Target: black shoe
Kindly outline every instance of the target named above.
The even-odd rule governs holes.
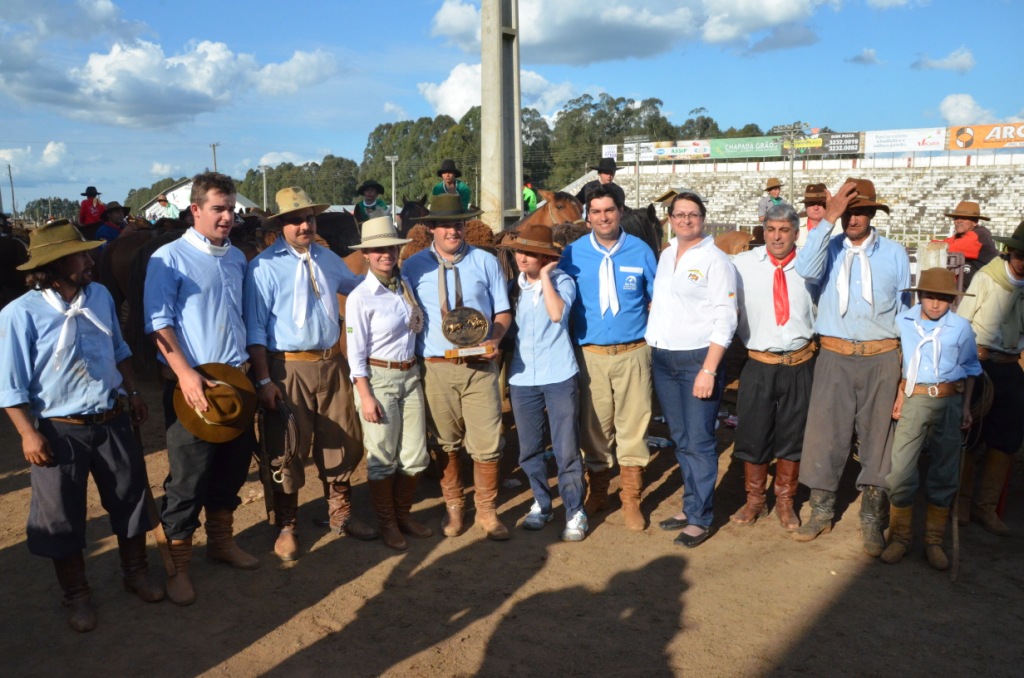
[[[703,528],[704,531],[700,534],[696,536],[692,536],[686,533],[682,533],[675,538],[674,543],[689,548],[694,548],[709,538],[711,532],[710,528]]]
[[[688,525],[688,518],[678,519],[674,517],[669,518],[661,521],[658,524],[660,529],[670,531],[679,530]]]

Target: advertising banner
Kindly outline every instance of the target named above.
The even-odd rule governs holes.
[[[654,155],[656,160],[686,160],[705,159],[711,157],[710,143],[706,140],[692,140],[688,141],[663,141],[654,143]]]
[[[611,158],[617,160],[617,148],[618,148],[616,144],[602,144],[602,158]]]
[[[777,137],[748,137],[746,138],[718,139],[710,139],[711,157],[716,159],[782,156],[781,140]]]
[[[864,133],[864,153],[902,153],[926,151],[941,151],[945,149],[946,128],[925,128],[921,129],[874,131]]]
[[[640,162],[647,162],[655,160],[654,142],[640,142]],[[623,163],[636,163],[636,143],[624,143],[623,148],[622,159]]]
[[[798,155],[856,154],[860,152],[860,133],[854,132],[850,133],[818,133],[794,140],[793,145]],[[790,141],[783,141],[783,148],[788,154],[790,145]]]
[[[1024,122],[1017,122],[994,125],[977,125],[954,127],[949,128],[948,143],[948,150],[1002,149],[1007,148],[1024,148]]]

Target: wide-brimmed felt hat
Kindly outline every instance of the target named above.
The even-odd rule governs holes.
[[[208,363],[195,368],[204,378],[217,383],[212,387],[204,386],[204,391],[209,407],[206,412],[199,412],[188,405],[179,384],[175,386],[173,394],[173,406],[178,419],[188,432],[204,441],[215,443],[229,442],[253,427],[257,401],[256,391],[248,377],[240,369],[221,363]]]
[[[88,186],[84,192],[79,195],[89,197],[93,197],[102,194],[98,192],[95,186]]]
[[[29,260],[24,264],[17,266],[17,270],[26,271],[33,270],[69,255],[94,249],[103,245],[105,241],[94,241],[86,240],[82,233],[67,219],[60,219],[48,223],[35,229],[30,233]]]
[[[551,256],[557,258],[561,257],[561,250],[554,244],[552,228],[542,224],[524,224],[518,231],[507,238],[503,239],[499,246],[501,248],[527,252],[538,255]]]
[[[390,216],[382,216],[365,221],[362,226],[362,238],[359,244],[350,246],[351,249],[362,249],[393,246],[399,246],[409,243],[411,239],[400,237]]]
[[[616,166],[615,158],[604,157],[601,158],[596,166],[592,166],[589,168],[596,171],[599,173],[604,173],[615,174],[620,168]]]
[[[1024,252],[1024,221],[1021,222],[1010,237],[1004,237],[994,236],[993,239],[998,242],[1004,244],[1008,249],[1012,249]]]
[[[130,214],[130,208],[122,205],[116,201],[112,201],[106,204],[101,216],[102,219],[105,219],[108,213],[117,210],[121,210],[126,216]]]
[[[441,194],[432,196],[428,207],[429,213],[416,219],[426,223],[429,227],[434,222],[467,220],[483,214],[482,210],[463,209],[460,196],[451,194]]]
[[[782,182],[777,178],[768,178],[765,188],[762,190],[769,191],[783,186]]]
[[[856,192],[855,196],[848,205],[847,210],[858,208],[872,207],[883,211],[889,214],[890,210],[888,206],[876,201],[876,194],[874,185],[872,181],[865,179],[860,179],[848,178],[844,183],[854,182],[856,185]]]
[[[901,291],[924,292],[954,296],[973,296],[957,289],[955,273],[943,267],[934,267],[922,271],[918,278],[918,284],[914,287],[907,288]]]
[[[828,197],[826,185],[822,183],[815,183],[806,185],[803,199],[803,203],[814,202],[826,202]]]
[[[948,212],[943,216],[955,218],[958,217],[973,219],[977,219],[989,221],[990,218],[981,214],[978,202],[965,201],[961,201],[952,212]]]
[[[443,173],[448,172],[454,173],[456,179],[462,176],[461,171],[457,168],[453,159],[443,159],[440,167],[437,171],[437,176],[440,177]]]
[[[370,188],[375,188],[378,194],[382,194],[386,191],[380,183],[373,180],[367,180],[362,183],[357,190],[357,195],[364,195],[365,191]]]
[[[296,187],[289,187],[278,191],[275,197],[278,212],[268,217],[268,221],[272,221],[276,222],[281,216],[297,211],[308,208],[312,209],[314,215],[319,215],[331,206],[328,204],[314,204],[303,189]]]

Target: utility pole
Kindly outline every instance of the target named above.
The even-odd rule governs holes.
[[[213,158],[213,171],[217,173],[217,161],[216,148],[221,145],[220,142],[216,142],[209,144],[212,150]]]
[[[17,211],[13,180],[13,176],[10,164],[7,165],[7,166],[10,183],[11,193],[11,201],[12,217],[12,221],[17,221]]]
[[[641,143],[649,142],[649,137],[645,136],[628,136],[623,139],[624,143],[624,150],[627,143],[634,143],[635,153],[635,184],[637,209],[641,209],[640,188],[640,161]]]
[[[783,136],[783,149],[788,142],[788,148],[790,163],[789,192],[789,202],[793,205],[794,197],[794,164],[796,152],[795,141],[798,136],[803,136],[805,130],[809,127],[809,123],[801,122],[796,122],[791,125],[776,127],[775,131]]]
[[[386,155],[385,158],[391,165],[391,194],[392,216],[393,218],[397,216],[396,175],[396,163],[399,157],[398,155]]]
[[[267,209],[267,171],[270,167],[266,165],[260,165],[259,168],[262,172],[263,176],[263,209],[265,213]]]

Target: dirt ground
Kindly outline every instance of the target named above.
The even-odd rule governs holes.
[[[926,565],[921,544],[923,505],[916,517],[916,549],[900,565],[887,566],[861,553],[853,465],[847,468],[834,532],[806,545],[789,540],[773,515],[746,529],[730,525],[727,517],[742,504],[742,467],[731,463],[731,430],[719,429],[720,472],[714,537],[693,551],[680,548],[655,524],[678,509],[682,484],[672,454],[657,453],[648,470],[643,508],[653,525],[640,534],[625,530],[616,498],[610,511],[594,517],[585,542],[559,543],[562,511],[545,530],[533,533],[516,528],[508,543],[489,542],[476,528],[457,538],[412,540],[409,551],[399,554],[380,543],[333,537],[312,523],[327,511],[311,467],[300,507],[301,542],[307,551],[297,563],[281,564],[272,553],[275,532],[266,522],[261,487],[254,469],[241,493],[245,502],[236,515],[240,545],[263,560],[261,570],[246,573],[205,561],[205,533],[199,529],[192,572],[199,599],[192,607],[143,603],[120,587],[115,541],[95,491],[90,494],[87,565],[100,622],[96,631],[78,635],[67,626],[51,564],[27,553],[24,530],[30,495],[28,468],[21,455],[19,439],[5,416],[0,423],[0,609],[4,610],[0,649],[4,675],[155,676],[522,676],[526,675],[621,676],[935,676],[1018,676],[1024,657],[1024,475],[1018,458],[1006,518],[1017,534],[1001,539],[973,525],[962,530],[961,574],[957,583]],[[532,501],[524,477],[516,465],[515,432],[510,429],[502,476],[519,484],[500,490],[500,515],[509,526],[521,522]],[[154,416],[144,429],[150,483],[159,498],[167,467],[156,382],[142,383]],[[416,516],[437,528],[444,510],[436,478],[420,484]],[[372,521],[365,478],[355,479],[357,513]],[[162,578],[158,555],[150,539],[150,568]]]

